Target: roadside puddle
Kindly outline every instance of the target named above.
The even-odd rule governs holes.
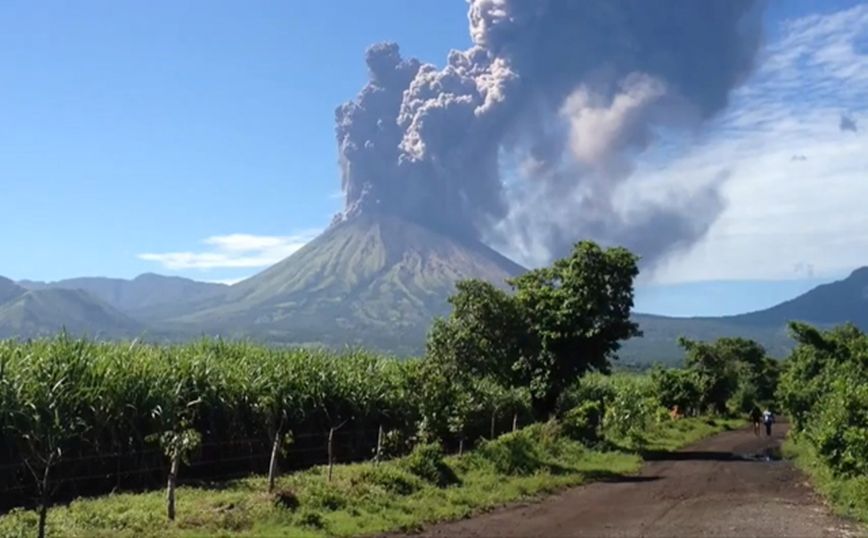
[[[767,462],[779,462],[783,459],[780,447],[770,447],[756,453],[735,454],[740,459],[748,461]]]

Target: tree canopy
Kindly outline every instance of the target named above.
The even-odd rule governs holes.
[[[544,416],[554,411],[559,395],[576,379],[591,370],[607,372],[623,340],[640,334],[637,325],[629,320],[634,297],[633,282],[638,272],[636,256],[621,247],[603,249],[593,242],[586,241],[576,244],[570,255],[556,261],[550,266],[533,270],[509,281],[513,291],[512,295],[484,282],[470,281],[459,283],[456,294],[450,299],[453,309],[449,317],[436,321],[428,338],[428,355],[431,360],[455,372],[492,377],[507,386],[529,386],[535,414]]]

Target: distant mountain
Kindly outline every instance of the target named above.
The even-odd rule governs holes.
[[[0,277],[0,305],[13,299],[25,293],[25,289],[19,286],[11,280],[4,277]]]
[[[719,318],[678,318],[637,313],[632,316],[634,321],[638,323],[643,333],[642,338],[635,338],[625,342],[619,356],[624,362],[635,363],[661,363],[676,364],[681,362],[684,353],[676,341],[682,336],[695,340],[711,340],[723,337],[743,337],[759,341],[773,357],[785,357],[793,347],[784,322],[778,325],[760,326],[741,325]]]
[[[162,326],[167,330],[183,328],[192,332],[218,332],[232,336],[248,336],[273,342],[318,343],[330,345],[363,345],[396,353],[418,353],[423,347],[425,336],[433,317],[448,313],[447,299],[459,279],[479,278],[505,287],[505,279],[523,272],[524,268],[479,242],[459,241],[405,220],[385,215],[361,215],[336,224],[285,260],[251,278],[230,287],[217,297],[203,301],[188,313],[170,320]]]
[[[143,328],[139,323],[82,290],[51,289],[33,290],[28,291],[22,289],[22,293],[0,304],[0,338],[28,338],[56,334],[64,328],[72,334],[85,334],[97,337],[114,338],[122,338],[136,336]]]
[[[424,349],[425,336],[434,317],[448,314],[448,299],[459,279],[478,278],[506,287],[505,280],[526,270],[480,242],[455,239],[409,221],[386,215],[365,214],[337,223],[288,258],[253,277],[232,286],[203,283],[181,278],[147,274],[130,281],[104,278],[80,278],[51,283],[23,281],[17,284],[0,276],[0,337],[50,334],[60,329],[112,338],[146,335],[159,340],[183,340],[205,334],[254,339],[265,343],[333,346],[360,345],[400,355],[420,354]],[[704,340],[727,336],[741,336],[759,341],[773,356],[784,357],[792,347],[786,327],[790,320],[800,320],[824,327],[850,322],[868,331],[868,267],[855,270],[848,278],[816,288],[800,296],[770,308],[737,316],[688,318],[633,314],[645,336],[627,341],[620,354],[625,363],[680,362],[683,352],[676,343],[679,336]]]
[[[763,344],[771,355],[781,357],[787,355],[794,345],[788,334],[787,324],[791,321],[804,321],[820,327],[829,327],[849,322],[868,332],[868,267],[863,267],[852,272],[846,279],[819,286],[793,299],[763,310],[733,316],[694,318],[678,318],[640,314],[633,316],[645,333],[643,338],[631,340],[625,344],[622,355],[625,360],[634,362],[669,361],[684,355],[676,341],[679,336],[704,340],[713,339],[725,336],[739,336],[753,339]]]
[[[732,323],[742,326],[774,326],[784,324],[791,320],[805,321],[817,324],[836,324],[850,322],[868,331],[868,267],[862,267],[852,272],[846,279],[819,286],[793,299],[764,310],[733,316],[718,318],[728,323]]]
[[[49,283],[29,281],[20,281],[18,285],[31,290],[57,289],[74,290],[82,290],[88,293],[118,310],[136,318],[151,319],[172,314],[175,308],[190,302],[194,302],[218,295],[229,287],[227,285],[201,282],[179,277],[172,277],[148,273],[139,276],[132,280],[97,277],[76,278]]]

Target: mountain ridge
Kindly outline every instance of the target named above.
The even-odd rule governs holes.
[[[203,282],[181,277],[160,275],[153,273],[143,273],[130,280],[118,278],[100,277],[81,277],[49,282],[23,280],[16,283],[27,290],[61,289],[75,290],[79,288],[116,309],[128,314],[157,310],[164,305],[215,295],[228,286],[221,284]]]
[[[168,321],[191,328],[228,331],[230,335],[254,334],[269,339],[281,339],[290,331],[303,336],[301,340],[328,344],[371,345],[379,349],[404,352],[418,352],[432,318],[449,312],[447,300],[457,279],[480,278],[506,287],[505,279],[524,272],[524,268],[479,242],[460,241],[398,217],[360,215],[349,220],[334,224],[294,254],[264,271],[230,287],[219,297],[202,303],[195,309]],[[247,327],[252,330],[235,331],[233,327]]]
[[[112,338],[122,338],[133,337],[145,329],[142,325],[82,290],[54,289],[41,289],[39,290],[26,290],[21,294],[0,304],[0,338],[28,338],[52,335],[64,330],[74,334],[82,334]]]
[[[28,281],[16,282],[0,277],[0,335],[15,335],[15,329],[45,334],[61,326],[113,338],[145,332],[153,338],[184,340],[207,334],[233,338],[249,338],[271,344],[362,346],[399,355],[421,354],[432,318],[448,314],[447,299],[459,279],[478,278],[508,289],[506,280],[527,270],[477,240],[458,239],[401,218],[379,214],[362,214],[335,223],[291,256],[232,287],[146,273],[131,280],[92,277],[45,283]],[[868,331],[868,267],[860,267],[844,279],[820,286],[772,307],[737,315],[714,317],[672,317],[637,312],[633,314],[645,336],[625,342],[621,355],[626,362],[677,362],[684,353],[677,345],[678,336],[704,340],[727,336],[741,336],[759,341],[773,356],[784,357],[792,347],[786,324],[794,319],[825,327],[849,321]],[[81,291],[77,294],[39,295],[57,290]],[[88,311],[95,317],[85,324]]]

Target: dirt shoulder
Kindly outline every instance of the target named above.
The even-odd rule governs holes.
[[[469,519],[435,525],[423,531],[419,536],[432,537],[558,537],[565,536],[600,537],[672,537],[676,536],[747,537],[815,537],[868,536],[864,530],[833,515],[808,485],[804,476],[790,464],[777,458],[780,444],[786,432],[786,425],[779,425],[771,438],[757,437],[749,429],[722,433],[679,452],[653,455],[639,475],[575,488],[547,498],[537,503],[511,506]]]

